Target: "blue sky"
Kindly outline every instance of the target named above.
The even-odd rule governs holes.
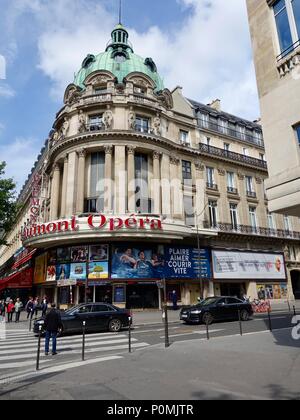
[[[118,0],[0,0],[0,27],[1,31],[0,48],[0,160],[7,160],[7,174],[15,178],[19,190],[22,186],[52,126],[56,112],[60,109],[65,88],[71,81],[87,53],[98,53],[104,50],[118,15]],[[153,57],[168,88],[172,89],[178,85],[183,86],[185,95],[206,103],[221,98],[223,110],[254,120],[259,116],[259,111],[245,4],[244,0],[165,0],[123,0],[123,20],[128,29],[137,54]],[[6,63],[5,80],[4,75],[3,56]]]

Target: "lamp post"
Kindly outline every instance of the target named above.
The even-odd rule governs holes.
[[[203,215],[209,205],[208,201],[201,212],[202,213],[196,213],[195,215],[196,221],[197,237],[198,257],[198,275],[200,287],[200,299],[203,300],[204,298],[204,294],[203,281],[201,273],[201,249],[200,242],[199,223],[199,217]]]

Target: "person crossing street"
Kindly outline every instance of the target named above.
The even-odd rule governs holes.
[[[56,305],[52,303],[51,310],[47,315],[46,315],[44,327],[46,331],[45,350],[45,355],[47,356],[49,355],[50,339],[52,339],[52,354],[53,356],[57,355],[57,337],[59,330],[62,326],[62,322],[60,312],[56,309]]]

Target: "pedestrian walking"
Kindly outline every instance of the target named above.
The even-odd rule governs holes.
[[[11,323],[13,320],[13,315],[15,310],[15,306],[13,300],[10,300],[7,306],[8,323]]]
[[[34,304],[33,313],[35,313],[35,316],[37,319],[38,315],[39,310],[41,310],[41,306],[39,300],[39,299],[37,296],[35,300],[34,299]]]
[[[18,323],[20,322],[20,317],[23,306],[23,304],[20,300],[19,298],[18,298],[15,304],[15,322]]]
[[[49,355],[50,339],[52,339],[52,354],[53,356],[57,355],[57,337],[59,330],[62,326],[61,316],[59,311],[56,309],[56,305],[52,303],[51,310],[46,316],[44,324],[44,327],[46,331],[45,350],[45,355],[47,356]]]
[[[0,303],[0,322],[4,322],[3,321],[5,322],[5,304],[4,300],[1,300]]]
[[[177,306],[178,301],[177,294],[175,290],[173,290],[172,297],[173,306],[173,310],[177,310],[178,308],[178,304]]]
[[[48,307],[48,302],[47,297],[44,297],[43,301],[42,302],[41,309],[42,307],[42,317],[44,318],[46,316]]]
[[[27,320],[31,317],[32,320],[33,314],[34,302],[32,297],[30,297],[29,300],[26,305],[27,316]]]

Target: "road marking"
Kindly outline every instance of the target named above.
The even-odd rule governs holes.
[[[6,385],[12,382],[38,377],[46,375],[50,373],[57,373],[79,367],[95,364],[102,362],[114,360],[123,359],[123,356],[109,356],[105,357],[89,360],[84,362],[73,362],[44,369],[38,372],[33,372],[21,374],[21,373],[17,375],[12,377],[8,377],[4,379],[0,380],[0,385]]]
[[[201,335],[205,335],[206,333],[206,331],[195,331],[187,333],[182,333],[173,335],[169,335],[169,338],[179,337],[180,336],[195,335],[199,334]],[[213,333],[225,331],[225,330],[218,329],[216,330],[210,330],[209,332],[210,334]],[[159,338],[161,339],[166,338],[163,336]]]
[[[11,345],[13,348],[13,344],[18,344],[33,343],[37,342],[37,337],[31,336],[27,337],[27,339],[18,340],[16,339],[3,340],[2,344],[0,341],[0,350],[3,344]],[[104,334],[86,335],[86,342],[92,341],[96,339],[112,339],[117,337],[122,338],[127,336],[124,334],[117,334],[113,333],[115,334]],[[65,337],[58,337],[59,342],[69,342],[73,342],[82,341],[82,336],[67,336]],[[42,340],[44,340],[44,337],[42,337]]]

